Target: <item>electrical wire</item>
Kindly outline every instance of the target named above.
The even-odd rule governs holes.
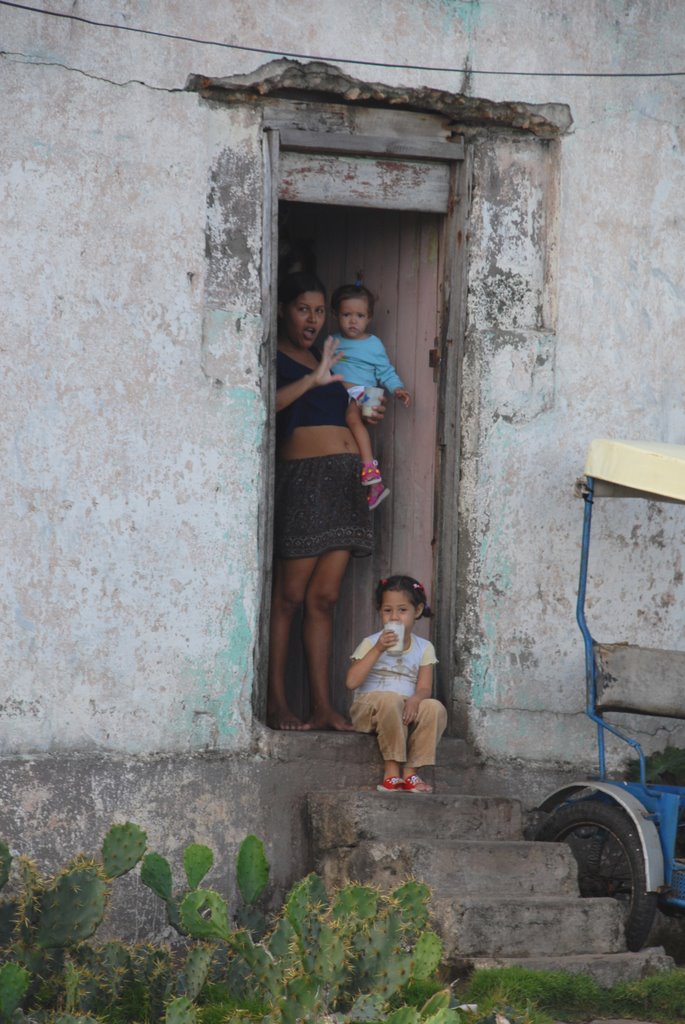
[[[377,61],[316,55],[257,47],[200,38],[90,19],[77,15],[47,10],[6,0],[0,0],[0,5],[42,15],[69,20],[100,28],[106,28],[195,44],[281,57],[401,70],[408,70],[476,75],[519,77],[574,78],[650,78],[685,77],[685,71],[641,72],[588,72],[487,70],[483,69],[407,64],[399,64]]]

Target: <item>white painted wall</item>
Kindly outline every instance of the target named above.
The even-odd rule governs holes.
[[[264,438],[260,249],[261,160],[254,111],[213,107],[182,91],[189,73],[222,76],[248,71],[282,52],[484,70],[646,72],[681,69],[685,27],[679,0],[457,2],[453,0],[381,0],[376,4],[323,0],[316,16],[303,17],[300,2],[95,2],[69,6],[76,16],[201,39],[277,49],[265,55],[107,28],[0,7],[1,174],[4,257],[0,270],[3,330],[3,487],[7,507],[1,529],[0,751],[242,749],[249,743],[259,590],[260,447]],[[558,146],[558,193],[538,193],[547,215],[549,263],[540,266],[533,247],[521,250],[516,220],[493,223],[494,207],[479,184],[494,165],[513,196],[526,145],[502,144],[476,170],[471,257],[462,511],[475,553],[468,564],[468,612],[459,635],[464,654],[456,695],[470,703],[471,728],[485,751],[545,760],[590,757],[593,736],[582,718],[582,650],[573,615],[580,509],[570,493],[590,437],[608,435],[684,442],[685,290],[679,226],[685,198],[683,78],[512,77],[472,74],[467,89],[487,99],[569,103],[575,125]],[[652,558],[645,562],[632,534],[634,509],[622,507],[615,528],[598,522],[596,535],[607,551],[626,554],[627,566],[616,582],[603,582],[595,613],[599,637],[678,645],[683,641],[682,517],[652,509],[640,536],[649,538]],[[214,226],[239,242],[227,257],[224,283],[236,274],[235,295],[205,280],[205,228],[212,171],[234,167],[235,224]],[[344,71],[368,80],[460,91],[464,75],[343,64]],[[484,285],[520,268],[534,290],[500,305]],[[516,216],[539,216],[534,201]],[[46,0],[46,10],[67,11],[66,5]],[[531,366],[531,345],[542,357]]]

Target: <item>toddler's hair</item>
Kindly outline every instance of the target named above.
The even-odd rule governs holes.
[[[279,302],[286,306],[301,294],[307,292],[320,292],[326,298],[326,288],[316,275],[308,271],[298,271],[283,278],[279,284],[278,295]]]
[[[384,594],[389,591],[406,593],[412,605],[416,608],[419,604],[423,604],[423,609],[420,617],[432,617],[433,614],[428,604],[426,592],[423,584],[411,577],[402,574],[380,579],[376,587],[375,595],[377,610],[381,608]]]
[[[331,307],[334,313],[338,313],[342,301],[346,299],[363,298],[367,299],[367,304],[369,316],[373,316],[375,300],[371,291],[361,283],[355,284],[344,284],[335,289],[331,298]]]

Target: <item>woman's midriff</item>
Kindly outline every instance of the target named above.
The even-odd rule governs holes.
[[[279,457],[284,460],[291,460],[337,454],[344,454],[349,453],[356,454],[358,450],[351,432],[347,427],[335,426],[317,426],[315,427],[298,427],[281,443],[278,453]]]

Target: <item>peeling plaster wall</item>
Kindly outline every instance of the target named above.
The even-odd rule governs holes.
[[[7,213],[1,281],[5,314],[3,436],[6,505],[2,556],[3,692],[0,701],[0,752],[102,749],[138,752],[243,746],[249,738],[258,574],[255,527],[259,512],[259,454],[265,427],[261,394],[260,207],[254,193],[262,163],[250,112],[212,110],[191,95],[97,82],[57,67],[29,66],[30,88],[16,89],[17,65],[3,62],[3,94],[13,95],[12,118],[23,130],[5,135],[3,205]],[[210,213],[208,230],[223,252],[206,281],[205,236],[208,202],[217,172],[234,195],[233,221],[221,225]],[[217,279],[220,273],[234,281],[231,301]]]
[[[2,8],[2,109],[3,303],[3,475],[8,508],[2,526],[0,753],[245,751],[250,745],[262,554],[259,545],[265,428],[261,259],[261,158],[257,111],[217,107],[182,91],[190,73],[221,77],[249,71],[271,55],[109,29]],[[467,708],[469,730],[486,754],[552,761],[590,760],[594,735],[582,715],[582,650],[573,615],[581,510],[570,494],[589,440],[598,434],[685,441],[685,293],[680,240],[685,191],[682,79],[598,79],[479,75],[476,71],[648,71],[681,68],[685,32],[679,0],[492,4],[475,0],[379,0],[372,19],[361,0],[324,5],[320,17],[302,20],[301,4],[138,2],[82,4],[68,8],[77,15],[183,36],[333,57],[347,53],[400,66],[342,65],[347,73],[393,85],[463,90],[488,99],[570,104],[575,126],[561,141],[543,142],[520,133],[471,133],[475,161],[469,253],[463,430],[458,704]],[[650,508],[636,533],[633,506],[621,506],[613,523],[598,518],[595,536],[606,559],[621,555],[625,568],[615,577],[593,563],[592,611],[600,638],[681,644],[685,625],[680,549],[685,531],[675,511]],[[407,63],[477,70],[468,74],[406,69]],[[348,25],[361,23],[365,32],[348,47]]]
[[[573,496],[573,481],[582,474],[588,441],[603,436],[685,443],[683,416],[685,293],[682,269],[676,265],[674,225],[680,220],[685,199],[681,115],[672,110],[673,123],[647,123],[643,137],[631,128],[632,114],[603,129],[590,147],[577,122],[582,105],[573,107],[576,134],[559,142],[499,138],[475,143],[464,375],[460,590],[462,605],[457,641],[459,673],[455,681],[454,701],[467,706],[472,737],[492,759],[520,758],[591,766],[596,758],[595,729],[585,716],[583,648],[574,618],[583,504]],[[592,632],[599,639],[682,649],[685,639],[683,556],[685,516],[679,507],[623,500],[595,503],[587,610]],[[685,729],[675,721],[613,716],[652,749],[685,744]],[[627,757],[627,747],[609,740],[609,762],[615,767]],[[672,89],[668,83],[660,103],[667,109]]]

